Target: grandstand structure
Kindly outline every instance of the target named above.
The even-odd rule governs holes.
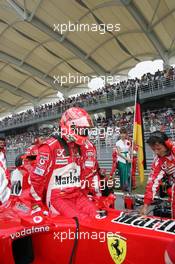
[[[111,75],[113,76],[117,74],[124,75],[134,66],[139,62],[145,60],[162,58],[165,67],[169,66],[171,59],[175,52],[174,31],[175,17],[174,19],[175,4],[174,0],[151,1],[147,0],[111,0],[113,1],[73,0],[58,1],[36,0],[27,1],[21,0],[1,0],[0,5],[0,37],[0,63],[1,91],[0,112],[12,112],[16,109],[26,104],[37,105],[46,97],[51,96],[55,96],[59,90],[66,97],[75,92],[79,91],[78,82],[71,84],[67,82],[63,85],[57,82],[54,83],[53,75],[83,75],[90,76],[94,75],[101,76]],[[77,26],[81,24],[96,25],[98,30],[66,30],[63,32],[58,31],[56,25],[64,24],[68,25],[70,22]],[[118,25],[119,30],[112,30],[106,27],[107,24]],[[100,32],[100,25],[103,25],[105,32]]]
[[[109,119],[112,115],[112,109],[123,109],[129,106],[134,105],[135,96],[135,92],[136,86],[124,94],[122,90],[117,93],[111,89],[111,93],[104,95],[97,96],[95,101],[90,101],[88,100],[76,102],[72,101],[72,103],[61,106],[55,107],[54,112],[53,110],[45,112],[41,112],[39,116],[35,116],[35,119],[33,119],[33,114],[21,122],[20,120],[16,124],[12,122],[11,123],[1,122],[0,132],[8,131],[6,129],[15,129],[23,126],[27,126],[37,124],[56,119],[60,118],[62,113],[67,109],[73,106],[78,105],[85,108],[88,112],[93,113],[101,112],[105,111]],[[175,99],[175,74],[173,80],[164,80],[154,81],[148,82],[147,87],[141,86],[139,90],[141,99],[141,102],[147,103],[151,103],[153,101],[154,105],[156,101],[163,103],[164,108],[166,106],[164,98],[168,99],[174,97]],[[172,101],[167,101],[167,107],[172,105]]]
[[[66,109],[72,106],[83,106],[90,114],[105,112],[107,119],[112,119],[113,111],[115,109],[124,111],[127,106],[133,106],[135,97],[135,91],[138,87],[144,112],[149,109],[151,114],[155,109],[166,108],[175,108],[175,70],[170,67],[175,51],[174,31],[175,19],[175,0],[159,0],[155,1],[143,0],[110,0],[106,1],[82,0],[54,0],[50,1],[44,0],[0,0],[0,114],[6,117],[0,121],[0,132],[12,138],[21,133],[28,133],[32,130],[38,130],[43,123],[56,121]],[[141,80],[130,80],[129,84],[123,81],[115,85],[107,85],[100,91],[92,93],[88,88],[87,83],[77,76],[86,76],[90,79],[94,76],[127,76],[129,70],[142,60],[162,59],[164,64],[164,71],[155,76],[151,75]],[[105,138],[105,140],[99,138],[96,142],[100,163],[110,170],[111,152],[115,142],[115,138]],[[13,164],[15,155],[25,149],[17,148],[9,148],[8,156],[9,164]],[[97,31],[87,30],[83,31],[78,30],[79,24],[96,25]],[[64,101],[58,100],[51,103],[57,96],[58,91],[64,95]],[[77,80],[73,83],[68,82],[68,78],[70,74]],[[63,33],[57,27],[63,23],[66,29]],[[106,24],[117,25],[117,30],[112,30]],[[73,31],[68,27],[70,21],[77,29]],[[63,84],[58,77],[64,76],[67,81]],[[148,149],[147,159],[151,161],[152,155]],[[25,106],[28,110],[27,115],[23,112],[18,115],[18,111],[24,111]],[[42,108],[43,104],[51,106]],[[170,136],[175,136],[171,130]],[[72,96],[77,93],[82,95]]]

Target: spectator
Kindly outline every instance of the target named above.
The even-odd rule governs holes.
[[[127,139],[128,136],[126,128],[124,128],[124,127],[120,129],[120,135],[121,139],[116,142],[117,153],[118,157],[118,167],[120,179],[120,185],[123,191],[128,191],[130,186],[131,168],[131,154],[130,156],[131,148],[131,142],[128,140]]]

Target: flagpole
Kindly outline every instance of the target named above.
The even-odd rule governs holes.
[[[136,113],[136,108],[137,96],[138,90],[138,86],[136,83],[135,98],[134,113],[133,128],[132,144],[132,148],[131,159],[131,166],[130,181],[130,186],[129,190],[131,194],[132,192],[132,175],[133,161],[134,144],[134,128]]]

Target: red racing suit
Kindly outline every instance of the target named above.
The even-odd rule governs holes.
[[[38,201],[38,202],[46,200],[47,205],[52,213],[60,214],[69,217],[73,217],[77,216],[81,219],[87,217],[96,215],[96,208],[93,202],[89,201],[86,195],[81,188],[81,181],[80,155],[79,146],[73,142],[66,143],[63,139],[59,138],[59,140],[53,137],[49,138],[39,148],[39,150],[36,161],[36,166],[34,167],[30,176],[31,182],[31,194],[35,202]],[[46,198],[44,196],[46,190]]]
[[[9,171],[7,169],[5,153],[5,150],[1,150],[0,153],[0,205],[2,205],[4,203],[9,199],[11,191],[9,187]]]
[[[81,156],[81,162],[80,164],[81,168],[81,172],[82,188],[84,188],[93,195],[97,196],[101,196],[100,180],[99,167],[97,160],[97,155],[96,148],[87,138],[86,143],[80,146]]]
[[[96,148],[89,140],[86,140],[85,144],[83,144],[80,148],[82,154],[81,157],[81,170],[82,168],[81,176],[82,182],[84,183],[84,187],[82,183],[82,188],[86,188],[87,194],[92,195],[91,197],[95,202],[97,207],[103,210],[103,209],[114,208],[114,203],[116,198],[114,194],[111,193],[106,196],[104,193],[106,189],[110,190],[107,187],[111,186],[112,180],[108,181],[109,180],[106,176],[106,170],[104,169],[100,169],[99,166],[97,159],[97,155]],[[104,196],[101,195],[103,194]]]
[[[154,198],[158,190],[162,180],[164,177],[168,177],[170,181],[171,179],[172,185],[171,205],[172,213],[172,218],[175,218],[175,148],[174,146],[170,154],[166,156],[162,157],[160,157],[156,156],[153,162],[151,172],[149,176],[144,197],[144,204],[150,205]]]

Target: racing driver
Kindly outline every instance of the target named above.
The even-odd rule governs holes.
[[[43,202],[46,203],[49,208],[51,213],[56,214],[60,214],[69,217],[78,217],[79,219],[83,219],[87,217],[94,217],[96,214],[96,204],[89,200],[84,189],[81,186],[81,174],[86,175],[81,171],[86,170],[86,166],[91,166],[87,169],[94,176],[93,166],[96,166],[96,162],[93,162],[92,153],[92,148],[88,155],[89,159],[88,163],[83,162],[84,158],[87,154],[85,150],[88,140],[85,130],[93,126],[92,120],[88,113],[83,108],[73,107],[64,112],[59,123],[59,133],[54,135],[48,139],[39,147],[36,162],[36,166],[34,167],[30,176],[31,182],[31,194],[35,202],[39,203]],[[84,164],[84,168],[82,168],[82,164]]]
[[[166,177],[172,186],[171,200],[172,218],[175,218],[175,144],[173,144],[173,143],[164,132],[156,131],[151,134],[151,135],[147,142],[153,151],[156,155],[153,162],[151,171],[146,188],[145,194],[144,197],[144,204],[142,208],[141,209],[141,214],[147,214],[148,208],[151,203],[153,200],[158,190],[161,183],[162,179]]]

